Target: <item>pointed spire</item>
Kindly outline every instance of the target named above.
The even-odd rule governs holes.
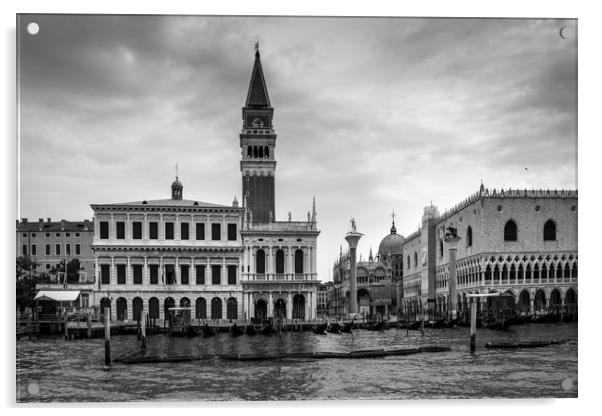
[[[392,213],[392,226],[390,230],[391,235],[392,234],[396,234],[396,229],[394,220],[395,218],[395,214],[393,210]]]
[[[370,247],[369,256],[369,262],[373,262],[374,259],[373,258],[372,247]]]
[[[256,52],[255,53],[255,60],[253,68],[247,96],[245,104],[246,107],[264,107],[269,108],[271,106],[267,89],[261,65],[259,49],[259,41],[255,45]]]

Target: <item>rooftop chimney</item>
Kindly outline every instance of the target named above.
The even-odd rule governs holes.
[[[43,230],[43,222],[44,222],[43,218],[39,218],[39,221],[38,230],[41,231]]]
[[[65,229],[65,220],[63,219],[61,219],[61,231],[64,231]]]
[[[22,222],[23,224],[27,224],[28,223],[28,219],[26,218],[22,218]]]
[[[86,219],[84,221],[84,230],[87,231],[89,230],[89,221],[90,220]]]

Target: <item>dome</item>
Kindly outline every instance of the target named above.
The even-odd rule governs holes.
[[[403,245],[405,240],[403,236],[397,234],[394,221],[390,231],[390,234],[383,238],[379,246],[379,250],[378,252],[379,256],[388,256],[389,254],[393,255],[402,253]]]
[[[183,186],[181,182],[179,180],[177,176],[176,175],[176,180],[172,183],[171,187],[172,191],[172,199],[175,200],[181,200],[183,196]]]

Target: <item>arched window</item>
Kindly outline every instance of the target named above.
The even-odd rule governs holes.
[[[259,155],[258,153],[259,158],[263,158],[264,153],[263,148],[264,150],[263,146],[260,146],[259,149]]]
[[[265,146],[264,153],[265,157],[268,158],[270,157],[269,147],[267,146]]]
[[[276,251],[276,274],[280,274],[284,273],[284,250],[280,249]]]
[[[211,306],[211,319],[222,319],[222,300],[216,297],[212,299]]]
[[[411,265],[410,258],[409,254],[408,256],[407,254],[407,269],[409,270]]]
[[[263,249],[259,249],[256,254],[256,273],[259,274],[265,274],[266,265],[265,264],[265,252]]]
[[[180,307],[190,307],[191,305],[190,299],[186,297],[184,297],[180,299]]]
[[[233,297],[232,297],[227,300],[227,319],[238,319],[238,313],[237,299]]]
[[[173,298],[169,297],[167,297],[164,302],[164,319],[166,319],[167,320],[169,316],[169,308],[173,308],[175,306],[175,302]]]
[[[444,254],[443,240],[439,240],[439,256],[442,258]]]
[[[304,254],[302,250],[298,248],[295,252],[295,257],[294,261],[295,265],[295,274],[301,274],[305,271],[303,271],[303,266]]]
[[[133,318],[134,321],[137,322],[141,320],[141,316],[143,308],[143,302],[142,298],[138,297],[135,297],[132,302]]]
[[[125,298],[122,297],[118,298],[116,303],[117,309],[117,320],[121,320],[120,321],[129,319],[128,318],[127,307],[127,301]]]
[[[467,247],[471,247],[472,245],[473,235],[471,226],[469,226],[467,227],[466,238],[466,245]]]
[[[544,225],[543,232],[543,237],[544,241],[555,241],[556,239],[556,225],[552,220],[548,220]]]
[[[247,157],[252,157],[253,155],[252,147],[250,146],[248,146],[247,151]]]
[[[510,220],[505,224],[504,231],[504,241],[517,241],[517,227],[516,223],[512,220]]]
[[[149,318],[154,319],[159,319],[160,315],[160,304],[158,298],[152,296],[149,300]]]
[[[257,146],[254,146],[253,149],[253,157],[256,158],[258,157],[258,151]]]
[[[200,297],[196,299],[195,306],[195,315],[197,319],[206,319],[207,317],[207,310],[206,301],[204,298]]]
[[[417,267],[418,265],[418,259],[417,252],[415,252],[414,255],[414,267]]]

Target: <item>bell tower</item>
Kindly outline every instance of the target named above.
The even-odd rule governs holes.
[[[242,184],[243,200],[250,211],[254,223],[267,223],[274,220],[275,214],[275,173],[276,163],[274,155],[276,136],[272,123],[273,113],[262,69],[258,42],[255,46],[255,59],[245,105],[242,109],[243,125],[240,135],[241,159],[240,166],[242,177]]]

